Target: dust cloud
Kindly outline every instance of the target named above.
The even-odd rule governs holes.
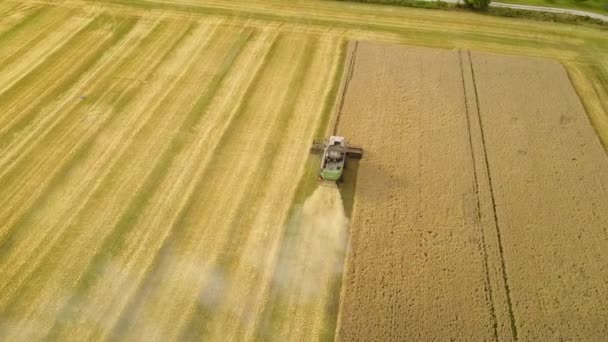
[[[279,283],[280,287],[286,287],[299,293],[302,300],[313,299],[326,289],[331,276],[342,273],[343,261],[345,252],[348,226],[349,221],[345,214],[341,197],[338,189],[334,187],[319,186],[310,197],[308,197],[301,207],[296,209],[290,221],[284,247],[284,253],[279,263],[280,267],[276,271],[275,281]]]
[[[344,260],[347,244],[349,221],[345,214],[343,203],[339,190],[335,187],[320,186],[305,201],[302,205],[295,207],[287,224],[286,233],[273,277],[271,300],[272,311],[281,313],[265,323],[266,327],[262,329],[265,337],[276,336],[291,340],[318,340],[327,327],[327,322],[337,319],[336,299],[339,295]]]

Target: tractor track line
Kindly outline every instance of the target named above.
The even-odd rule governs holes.
[[[467,126],[467,133],[471,157],[474,182],[473,187],[476,196],[477,222],[481,239],[482,248],[481,249],[484,268],[486,286],[486,290],[489,295],[486,299],[490,307],[490,313],[493,321],[492,324],[494,340],[498,341],[497,319],[494,305],[494,301],[492,287],[490,282],[490,278],[488,264],[488,256],[481,216],[481,212],[479,192],[479,184],[476,166],[477,165],[476,161],[471,132],[471,123],[466,83],[465,83],[463,63],[462,51],[458,50],[459,63],[460,67],[465,110],[465,114]]]
[[[482,145],[484,153],[484,158],[486,170],[488,176],[488,180],[493,210],[494,221],[497,235],[501,265],[502,274],[505,288],[512,335],[513,339],[517,342],[518,338],[518,334],[512,303],[510,287],[508,281],[501,236],[500,228],[497,215],[496,204],[491,173],[488,158],[485,135],[481,115],[478,92],[476,82],[474,68],[470,51],[467,51],[473,82],[475,97],[475,102],[477,109],[478,119],[481,133]]]
[[[358,45],[358,41],[354,41],[354,46],[349,59],[348,68],[344,84],[340,98],[340,102],[339,107],[336,113],[336,118],[333,129],[333,135],[337,135],[339,125],[345,99],[349,86],[351,80],[353,76],[356,64],[357,53]]]

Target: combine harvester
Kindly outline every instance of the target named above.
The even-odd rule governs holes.
[[[335,185],[342,182],[343,178],[343,171],[346,166],[346,159],[351,158],[360,159],[363,154],[363,150],[361,147],[351,146],[348,145],[344,137],[338,136],[330,136],[328,140],[323,142],[317,141],[313,141],[313,144],[311,148],[311,153],[318,154],[322,154],[319,181],[324,184]]]

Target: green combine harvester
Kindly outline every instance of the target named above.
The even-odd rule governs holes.
[[[363,149],[359,147],[349,146],[346,142],[345,138],[340,136],[330,136],[327,141],[313,141],[313,144],[311,148],[311,153],[322,154],[319,180],[331,184],[335,184],[342,181],[343,171],[346,166],[346,159],[351,158],[360,159],[363,154]]]

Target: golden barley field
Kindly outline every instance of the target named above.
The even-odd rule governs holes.
[[[341,110],[338,133],[365,147],[366,154],[359,164],[349,251],[342,290],[338,337],[341,341],[468,340],[600,340],[606,333],[608,288],[604,277],[608,254],[605,248],[608,213],[600,208],[608,206],[608,158],[562,65],[552,60],[456,50],[445,50],[358,42],[351,47],[350,67]]]

